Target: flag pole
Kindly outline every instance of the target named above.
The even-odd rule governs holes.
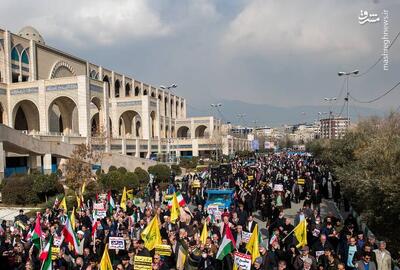
[[[301,224],[301,222],[303,222],[302,220],[295,228],[294,226],[294,229],[287,235],[282,239],[282,242],[295,231],[297,227]],[[306,224],[307,226],[307,223]]]

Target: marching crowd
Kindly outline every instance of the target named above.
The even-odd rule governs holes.
[[[284,153],[257,157],[253,160],[236,158],[230,161],[231,172],[216,179],[208,172],[184,175],[179,183],[174,181],[163,191],[156,182],[149,184],[148,196],[140,203],[127,198],[125,189],[122,195],[109,192],[95,198],[84,198],[71,210],[62,201],[30,218],[21,211],[12,224],[2,221],[0,228],[0,269],[71,269],[75,270],[106,269],[128,270],[133,269],[185,270],[196,269],[246,269],[334,270],[393,270],[391,254],[387,251],[385,242],[379,242],[373,237],[366,237],[359,227],[354,217],[350,215],[344,220],[331,212],[321,216],[321,203],[323,198],[340,202],[340,186],[329,170],[310,156]],[[206,189],[212,187],[232,189],[232,205],[228,208],[209,209]],[[284,210],[300,203],[301,207],[294,218],[287,218]]]

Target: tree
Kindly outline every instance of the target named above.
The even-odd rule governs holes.
[[[90,145],[82,144],[76,146],[70,158],[66,164],[66,182],[67,186],[78,193],[80,192],[80,189],[84,181],[89,182],[95,180],[92,171],[92,164],[95,164],[99,158],[97,153],[95,153]]]
[[[362,217],[375,234],[388,241],[390,247],[400,247],[400,238],[397,227],[400,214],[400,163],[400,114],[392,114],[383,119],[375,118],[366,119],[358,123],[357,127],[347,132],[342,140],[318,140],[308,145],[308,149],[312,151],[315,156],[333,169],[334,173],[340,182],[342,191],[353,207]]]
[[[178,176],[182,174],[182,171],[179,165],[173,164],[172,163],[171,168],[172,172],[174,172],[174,174]]]
[[[34,182],[33,178],[25,175],[12,177],[5,179],[5,184],[2,190],[2,199],[4,203],[11,204],[16,204],[21,205],[34,204],[40,202],[40,201],[36,193],[32,188]]]
[[[36,173],[30,176],[33,180],[32,190],[35,192],[40,199],[44,199],[47,202],[49,196],[53,196],[59,193],[63,193],[64,189],[55,173],[49,175],[41,174]]]
[[[148,172],[154,176],[155,181],[160,182],[164,182],[164,183],[168,182],[169,179],[171,174],[171,170],[167,165],[161,164],[156,164],[158,165],[151,166],[148,168]]]
[[[137,167],[134,172],[137,176],[139,183],[141,187],[147,186],[150,180],[150,177],[147,171],[139,167]]]

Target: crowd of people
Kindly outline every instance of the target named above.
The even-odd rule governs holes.
[[[84,198],[85,203],[78,203],[72,212],[60,202],[29,219],[22,210],[13,223],[2,222],[0,228],[0,269],[42,269],[49,259],[51,264],[48,269],[72,269],[76,270],[105,269],[109,265],[116,270],[147,269],[161,270],[172,269],[182,270],[201,269],[216,270],[220,269],[313,270],[356,270],[391,270],[394,266],[384,241],[378,242],[373,236],[366,237],[351,214],[343,221],[338,214],[321,209],[322,199],[340,201],[340,186],[328,169],[308,155],[282,153],[259,156],[251,160],[236,157],[229,164],[230,172],[216,177],[210,172],[201,172],[184,175],[180,181],[173,181],[163,190],[157,182],[150,182],[148,196],[138,203],[116,193],[101,194],[96,198]],[[230,208],[210,209],[207,200],[207,191],[211,186],[233,190]],[[150,240],[142,236],[155,219],[160,237],[158,245],[149,246]],[[306,220],[306,241],[299,244],[296,228]],[[248,248],[252,233],[261,235],[257,241],[258,251]],[[174,200],[179,196],[179,218],[173,216],[177,214],[171,207],[171,196]],[[301,206],[294,217],[286,216],[285,209]],[[225,255],[224,250],[226,238],[234,247]],[[104,258],[109,258],[109,262],[104,263]],[[237,256],[245,261],[237,260]],[[139,258],[143,259],[139,266]],[[49,252],[53,258],[48,258]]]

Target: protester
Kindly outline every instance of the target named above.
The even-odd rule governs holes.
[[[106,269],[130,270],[135,269],[181,270],[202,269],[206,270],[220,269],[233,270],[239,260],[248,264],[240,269],[297,270],[336,269],[391,270],[391,257],[384,242],[380,242],[378,248],[374,238],[367,237],[358,231],[358,224],[351,214],[344,222],[331,212],[321,217],[323,199],[333,198],[338,201],[338,184],[328,168],[308,155],[300,154],[280,153],[256,157],[252,160],[235,157],[230,162],[231,172],[216,178],[209,172],[184,175],[178,184],[172,176],[165,181],[170,183],[164,188],[153,179],[144,189],[145,195],[140,203],[130,197],[127,191],[107,191],[93,198],[88,198],[81,192],[73,209],[67,209],[65,199],[56,202],[54,206],[36,214],[30,219],[22,209],[12,224],[2,221],[0,231],[0,269],[71,269],[75,270]],[[207,189],[217,186],[218,190],[233,189],[231,207],[213,208],[207,205]],[[302,205],[294,218],[285,216],[285,209],[297,206]]]

